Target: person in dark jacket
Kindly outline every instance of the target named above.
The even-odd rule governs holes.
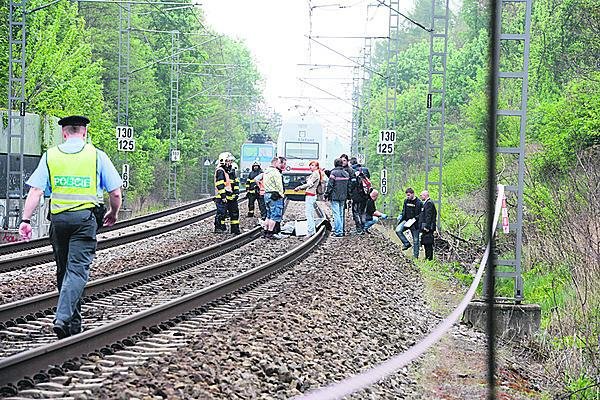
[[[355,178],[355,183],[351,189],[350,193],[350,197],[352,201],[352,214],[356,229],[356,234],[360,235],[364,233],[364,216],[366,204],[369,198],[369,194],[365,190],[363,183],[364,178],[369,178],[370,174],[367,168],[360,165],[354,156],[350,160],[351,169]]]
[[[262,174],[263,172],[261,168],[260,163],[256,162],[252,164],[252,169],[248,176],[246,184],[246,189],[248,201],[248,217],[254,217],[255,203],[257,201],[262,219],[266,218],[266,209],[264,201],[264,195],[261,195],[258,185],[255,179],[258,175]]]
[[[376,210],[376,203],[378,196],[379,192],[376,190],[372,190],[366,203],[365,210],[364,219],[365,221],[364,226],[365,232],[370,233],[369,229],[374,225],[381,219],[387,219],[387,215]]]
[[[369,179],[371,178],[370,173],[370,172],[366,166],[360,164],[357,159],[356,157],[351,157],[353,158],[350,158],[349,162],[352,168],[355,172],[361,172]]]
[[[348,200],[352,200],[351,194],[355,189],[357,185],[357,179],[355,173],[353,169],[349,163],[349,156],[346,154],[341,154],[339,158],[341,159],[342,163],[342,168],[347,172],[349,176],[348,191]],[[345,219],[346,209],[352,209],[352,201],[346,201],[345,206],[343,210],[343,215],[342,220],[344,224],[344,232],[346,232]]]
[[[413,189],[409,187],[405,190],[406,198],[404,201],[402,212],[398,218],[398,225],[395,232],[403,244],[403,251],[408,249],[412,246],[404,234],[404,231],[410,230],[413,240],[413,254],[416,259],[419,255],[419,235],[420,229],[418,221],[420,214],[421,214],[422,204],[421,200],[416,196]]]
[[[420,229],[422,233],[421,242],[425,250],[425,258],[428,260],[433,260],[433,254],[434,232],[436,229],[437,212],[434,204],[430,198],[428,191],[423,191],[420,196],[423,203],[422,210],[419,220]]]
[[[329,179],[325,193],[325,199],[331,201],[331,205],[334,222],[334,237],[343,237],[344,233],[343,227],[344,209],[345,203],[348,197],[349,174],[344,170],[342,160],[338,158],[334,162],[334,168],[330,173]]]

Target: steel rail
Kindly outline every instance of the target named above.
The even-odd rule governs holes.
[[[117,222],[117,223],[110,227],[103,227],[98,231],[101,233],[120,229],[134,225],[147,222],[151,220],[163,217],[180,212],[212,202],[212,198],[207,198],[187,204],[153,213],[148,214],[125,220]],[[45,236],[43,237],[25,242],[25,241],[0,245],[0,255],[9,254],[32,249],[51,245],[49,238]]]
[[[198,222],[215,214],[216,210],[211,210],[184,220],[177,221],[161,226],[106,239],[98,241],[97,246],[97,250],[101,250],[144,239],[161,234]],[[33,266],[54,261],[54,256],[52,251],[45,251],[37,254],[22,256],[0,260],[0,273],[21,269],[29,266]],[[239,201],[245,200],[245,198]]]
[[[7,385],[2,390],[3,394],[16,389],[11,383],[20,381],[29,386],[34,380],[27,377],[35,374],[35,382],[48,379],[47,375],[38,373],[38,371],[45,370],[54,365],[61,364],[66,368],[65,361],[101,349],[100,352],[112,352],[111,348],[122,348],[124,342],[136,342],[135,335],[143,331],[157,333],[187,318],[187,314],[213,301],[247,287],[300,260],[320,244],[326,237],[326,224],[322,222],[316,234],[289,252],[262,265],[193,293],[100,327],[0,360],[0,385]]]
[[[261,227],[257,227],[249,231],[224,241],[199,250],[164,261],[89,282],[86,286],[82,304],[124,291],[177,273],[220,256],[231,250],[242,246],[257,238],[261,232]],[[58,298],[58,290],[9,303],[0,305],[0,330],[22,323],[28,322],[40,317],[53,314]]]

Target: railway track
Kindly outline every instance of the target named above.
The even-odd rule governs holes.
[[[191,209],[211,202],[213,198],[207,198],[176,207],[157,212],[144,215],[118,222],[110,227],[104,227],[100,228],[99,233],[104,233],[128,227],[146,222]],[[10,254],[51,245],[50,241],[48,237],[43,237],[25,242],[25,241],[0,245],[0,255]]]
[[[197,287],[191,292],[117,320],[106,323],[77,335],[58,341],[54,341],[19,353],[0,360],[0,385],[6,385],[0,394],[9,395],[16,394],[17,390],[31,387],[33,383],[47,381],[52,375],[61,374],[73,367],[74,363],[65,360],[93,352],[100,354],[109,354],[136,343],[149,335],[158,333],[190,318],[190,315],[201,313],[207,304],[239,290],[245,290],[274,273],[304,257],[323,241],[326,236],[326,221],[321,221],[317,234],[285,253],[273,259],[251,268],[236,272],[233,276],[221,277],[207,287]],[[260,233],[257,231],[245,233],[247,240]],[[237,238],[230,239],[229,246],[242,247],[236,242]],[[130,295],[123,291],[120,295],[121,299]],[[282,242],[266,242],[274,245]],[[145,291],[141,285],[137,290]],[[11,384],[18,381],[17,387]],[[38,373],[40,369],[48,372]],[[59,367],[48,367],[59,364]]]
[[[122,245],[165,233],[200,221],[214,215],[216,210],[210,210],[189,218],[173,222],[160,226],[136,232],[133,232],[110,238],[99,240],[97,246],[97,250],[102,250]],[[26,267],[38,265],[54,261],[53,251],[49,250],[33,254],[8,258],[0,260],[0,273],[21,269]],[[149,221],[156,218],[161,218],[154,213],[140,218],[147,218],[144,220],[138,220],[137,224]],[[201,204],[196,204],[196,206],[209,203],[213,199],[208,199]],[[46,238],[36,240],[48,240]],[[151,219],[150,215],[155,215]],[[123,228],[126,226],[121,226],[118,228]],[[134,225],[132,222],[129,226]],[[239,201],[244,201],[244,198]]]

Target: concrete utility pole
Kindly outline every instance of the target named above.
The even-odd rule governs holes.
[[[118,86],[117,109],[117,126],[124,126],[129,127],[129,90],[130,68],[131,36],[131,4],[128,3],[119,7],[119,38],[118,47],[119,51],[118,60]],[[128,180],[124,186],[122,192],[123,201],[122,202],[122,208],[124,213],[128,213],[127,208],[127,194]],[[124,153],[124,168],[127,168],[128,176],[130,176],[128,164],[128,159],[127,152]]]
[[[358,136],[358,148],[357,155],[362,155],[363,159],[360,161],[365,164],[367,163],[367,155],[369,147],[369,132],[368,119],[370,115],[370,99],[371,95],[370,78],[370,73],[368,72],[371,68],[372,56],[371,58],[372,48],[372,39],[368,37],[364,37],[363,60],[362,64],[366,67],[362,69],[361,83],[362,91],[361,96],[362,100],[361,109],[361,118]]]
[[[496,268],[495,277],[499,278],[510,279],[514,280],[514,299],[519,303],[524,299],[522,271],[523,208],[524,177],[525,171],[525,152],[528,94],[528,78],[530,43],[531,12],[533,0],[499,0],[497,6],[497,27],[503,27],[503,14],[506,18],[510,14],[502,12],[509,7],[523,7],[524,23],[522,32],[501,33],[500,28],[495,33],[497,40],[497,45],[494,50],[501,61],[502,55],[500,51],[503,42],[523,43],[522,64],[520,69],[512,71],[500,71],[499,65],[496,71],[499,83],[493,90],[499,90],[500,86],[513,87],[511,83],[516,82],[520,83],[520,101],[514,104],[520,104],[520,109],[501,109],[495,110],[498,120],[505,118],[515,118],[519,120],[518,147],[507,147],[499,138],[496,152],[501,155],[516,156],[518,167],[518,175],[516,181],[504,187],[516,197],[516,207],[508,211],[513,215],[516,211],[516,220],[509,226],[504,226],[505,233],[513,233],[515,237],[514,246],[514,258],[499,258],[495,260]],[[505,179],[497,179],[501,182]],[[521,47],[513,46],[520,49]]]
[[[504,184],[504,192],[516,197],[516,207],[504,206],[502,224],[498,224],[498,229],[514,238],[514,248],[498,255],[496,244],[496,235],[490,232],[490,252],[483,289],[483,300],[470,302],[462,318],[478,329],[488,329],[488,360],[489,368],[488,379],[492,388],[495,380],[494,358],[495,350],[495,334],[511,337],[530,336],[539,330],[541,319],[541,307],[536,304],[522,304],[524,299],[522,269],[523,198],[525,163],[525,136],[528,90],[528,78],[532,0],[496,0],[491,3],[496,7],[491,11],[495,17],[491,23],[493,29],[491,40],[491,59],[492,67],[489,84],[488,149],[489,164],[488,177],[489,184],[488,193],[488,218],[487,229],[491,229],[494,221],[493,203],[496,182]],[[499,101],[499,94],[514,87],[520,87],[520,100],[518,109],[503,109]],[[511,170],[508,176],[498,175],[496,158],[507,156],[515,157],[518,165],[516,180]],[[514,298],[500,298],[495,296],[495,284],[497,278],[514,280]],[[519,119],[518,147],[511,146],[516,140],[514,132],[505,132],[499,137],[498,132],[498,122],[504,118]],[[522,50],[522,63],[507,70],[501,70],[502,60],[507,55],[501,52],[501,48],[512,48],[511,59]],[[509,16],[512,20],[522,18],[524,23],[510,25],[523,27],[514,32],[502,32],[503,25],[503,16]],[[523,46],[503,46],[507,41],[521,43]],[[502,204],[506,204],[506,199],[501,199]],[[514,218],[511,223],[509,217]]]

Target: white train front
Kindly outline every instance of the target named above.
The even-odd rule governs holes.
[[[306,178],[310,173],[309,164],[311,160],[317,160],[320,164],[321,168],[325,168],[326,156],[325,135],[321,123],[315,118],[311,116],[300,116],[287,119],[283,122],[280,131],[277,146],[277,152],[279,156],[283,156],[287,158],[287,166],[285,171],[283,171],[284,187],[286,195],[304,195],[304,192],[294,192],[294,188],[305,182]]]

